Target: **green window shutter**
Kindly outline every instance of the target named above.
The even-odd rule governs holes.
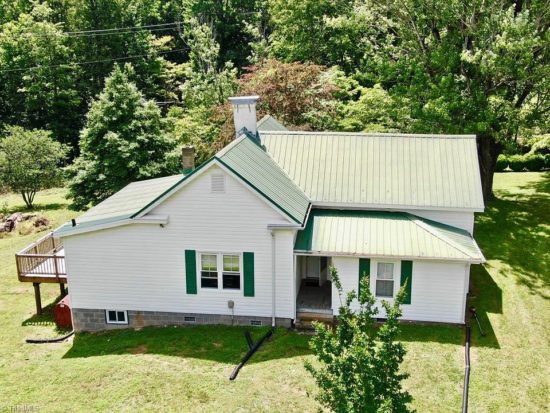
[[[361,283],[364,277],[369,277],[370,275],[370,259],[366,258],[360,258],[359,261],[359,267],[358,288],[358,294],[360,293],[361,289]]]
[[[254,252],[243,252],[243,273],[244,281],[243,279],[244,291],[244,296],[249,297],[254,297],[254,271],[255,273],[254,264]]]
[[[196,255],[196,250],[185,250],[185,256],[186,278],[186,290],[187,294],[197,294],[197,278]]]
[[[401,261],[401,273],[400,286],[403,287],[406,282],[405,296],[403,304],[411,304],[412,280],[412,275],[413,261]]]

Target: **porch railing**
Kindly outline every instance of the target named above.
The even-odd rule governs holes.
[[[61,239],[53,237],[53,233],[50,233],[31,244],[16,254],[16,261],[19,278],[38,276],[62,277],[66,277],[65,264],[65,258],[63,253],[63,245]]]

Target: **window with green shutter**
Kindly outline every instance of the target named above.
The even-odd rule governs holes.
[[[403,304],[411,304],[412,282],[412,275],[413,261],[401,261],[401,273],[400,286],[403,287],[406,283],[405,292],[405,296]]]
[[[197,294],[197,278],[196,255],[196,250],[186,250],[185,253],[186,280],[186,290],[187,294]]]
[[[254,278],[255,274],[254,261],[254,252],[243,252],[243,280],[244,296],[249,297],[254,297]]]
[[[360,258],[359,261],[359,267],[358,288],[358,294],[360,293],[361,289],[361,284],[364,277],[368,278],[370,275],[370,259],[366,258]]]

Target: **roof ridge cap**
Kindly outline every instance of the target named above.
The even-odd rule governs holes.
[[[334,131],[297,131],[288,130],[286,131],[258,131],[262,134],[281,135],[319,135],[328,136],[332,135],[349,136],[376,137],[401,137],[408,138],[406,137],[415,138],[446,138],[469,139],[476,139],[476,134],[447,134],[425,133],[421,134],[403,133],[396,133],[388,132],[384,133],[378,132],[356,132]]]

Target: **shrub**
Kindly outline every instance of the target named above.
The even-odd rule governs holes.
[[[545,156],[541,154],[528,154],[524,156],[524,158],[525,166],[527,170],[535,172],[536,171],[541,171],[544,169],[545,165]]]
[[[502,172],[508,167],[509,161],[507,156],[503,154],[500,154],[498,158],[496,163],[495,170],[497,172]]]
[[[525,168],[525,157],[522,155],[512,155],[508,158],[509,162],[509,166],[512,171],[517,172],[523,171]]]

